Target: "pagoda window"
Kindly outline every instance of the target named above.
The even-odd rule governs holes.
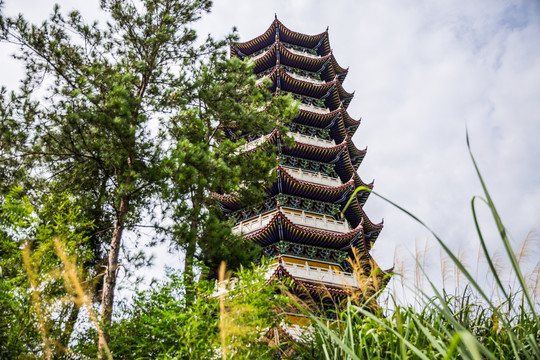
[[[339,216],[341,206],[337,204],[309,199],[290,195],[280,194],[277,197],[281,205],[279,206],[289,208],[295,210],[306,211],[323,215],[329,215],[335,219]]]

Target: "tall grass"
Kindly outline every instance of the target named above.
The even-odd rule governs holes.
[[[84,278],[75,258],[67,253],[64,242],[55,235],[52,242],[54,251],[60,262],[62,268],[57,271],[51,271],[45,277],[48,281],[62,279],[68,295],[62,299],[53,298],[51,302],[47,302],[42,298],[40,289],[45,285],[38,279],[38,271],[32,257],[30,241],[26,243],[22,251],[24,266],[29,280],[32,299],[33,311],[37,317],[36,326],[39,331],[43,345],[44,359],[50,359],[58,358],[62,354],[66,353],[76,357],[69,349],[60,344],[52,337],[48,334],[48,330],[54,322],[54,313],[58,311],[59,302],[68,303],[72,303],[79,308],[85,309],[88,313],[89,318],[92,325],[98,334],[103,333],[103,329],[91,301],[91,296],[82,279]],[[104,353],[99,358],[111,360],[113,359],[107,343],[104,348]]]
[[[300,344],[297,352],[307,359],[509,359],[540,359],[540,319],[538,315],[538,289],[540,281],[540,263],[529,275],[524,275],[520,263],[532,246],[531,233],[516,251],[511,246],[506,229],[492,199],[472,153],[467,134],[467,144],[472,161],[483,190],[483,196],[474,196],[471,201],[471,208],[480,247],[478,258],[486,262],[490,275],[494,280],[494,291],[488,295],[485,287],[467,268],[464,252],[454,253],[434,231],[412,213],[377,193],[375,195],[401,210],[428,230],[441,248],[441,266],[443,273],[443,286],[448,283],[447,273],[453,268],[457,292],[451,295],[437,287],[432,279],[423,272],[422,261],[417,261],[415,280],[417,287],[415,291],[420,300],[419,306],[400,304],[390,295],[393,310],[389,313],[381,311],[374,313],[371,308],[350,302],[344,310],[339,312],[339,320],[331,322],[312,316],[312,330],[307,332],[310,340]],[[501,271],[501,259],[489,251],[477,214],[477,208],[479,200],[487,206],[495,222],[500,240],[503,246],[509,267],[507,271]],[[502,273],[514,273],[514,281],[504,281]],[[428,295],[421,287],[425,282],[433,295]],[[355,192],[370,189],[360,188]]]

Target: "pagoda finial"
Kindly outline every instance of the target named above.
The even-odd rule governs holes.
[[[275,20],[277,20],[277,13],[275,13]]]
[[[327,26],[326,31],[327,33],[329,30],[329,26]]]

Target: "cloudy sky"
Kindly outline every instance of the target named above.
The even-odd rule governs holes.
[[[427,1],[415,0],[381,1],[215,0],[213,11],[198,24],[202,38],[209,32],[216,37],[225,36],[235,25],[243,42],[265,32],[276,15],[289,29],[308,34],[317,34],[329,27],[330,43],[339,65],[351,68],[343,87],[356,93],[348,111],[353,118],[362,118],[362,123],[353,139],[358,148],[368,147],[368,153],[358,172],[365,183],[375,179],[375,190],[411,211],[428,224],[472,265],[477,263],[477,240],[470,208],[470,198],[482,192],[466,147],[465,133],[468,128],[473,151],[496,204],[516,246],[532,231],[540,227],[540,2],[503,0],[467,1]],[[385,227],[371,253],[383,268],[391,267],[396,248],[401,259],[415,252],[415,246],[430,238],[429,234],[404,214],[372,195],[366,205],[366,213],[375,223],[384,219]],[[5,13],[12,14],[21,12],[34,21],[42,19],[50,10],[54,1],[6,0]],[[3,84],[12,84],[20,74],[18,65],[7,59],[6,46],[0,53]],[[77,7],[90,19],[99,18],[96,1],[66,1],[57,1],[66,11]],[[492,251],[501,251],[489,213],[482,211],[481,217]],[[438,265],[438,249],[434,246],[426,260],[427,267]],[[529,264],[535,265],[540,257],[539,245],[535,242]]]

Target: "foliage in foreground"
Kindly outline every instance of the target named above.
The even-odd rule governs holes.
[[[120,306],[121,317],[112,323],[110,330],[111,337],[110,348],[113,359],[215,359],[219,358],[236,359],[272,359],[274,352],[262,339],[265,332],[277,322],[276,312],[287,302],[284,296],[276,294],[276,288],[266,283],[264,276],[267,268],[263,266],[253,271],[242,268],[234,274],[235,281],[222,281],[227,294],[222,297],[217,296],[217,286],[212,282],[200,281],[190,290],[196,294],[194,301],[188,303],[185,296],[187,287],[193,286],[185,282],[182,273],[170,273],[168,279],[151,289],[137,294],[132,304]],[[93,338],[92,331],[79,336],[74,352],[92,357],[98,351],[92,341],[86,341]]]
[[[0,287],[0,353],[5,359],[20,358],[95,358],[97,351],[97,334],[105,328],[96,318],[94,306],[89,300],[92,291],[89,274],[84,272],[84,262],[90,255],[86,234],[94,226],[84,218],[73,196],[52,194],[41,199],[42,207],[33,208],[27,199],[15,188],[0,205]],[[391,312],[376,311],[371,302],[350,304],[337,314],[339,321],[328,323],[313,315],[311,330],[306,330],[306,340],[295,345],[296,357],[308,359],[483,359],[539,359],[540,320],[537,314],[538,301],[535,287],[526,284],[517,260],[513,269],[516,274],[518,289],[497,288],[500,298],[492,299],[487,297],[484,289],[450,251],[438,236],[433,234],[469,281],[466,291],[456,296],[449,296],[432,285],[435,297],[423,296],[424,305],[420,308],[395,304]],[[264,267],[254,272],[241,269],[237,276],[239,280],[224,298],[214,297],[215,288],[208,282],[184,283],[182,275],[172,274],[169,280],[150,290],[137,294],[132,304],[119,307],[118,316],[108,329],[111,335],[109,358],[128,359],[159,359],[272,358],[278,351],[261,341],[263,334],[280,320],[275,315],[285,301],[264,279]],[[508,242],[505,228],[486,190],[486,201],[500,229],[502,242]],[[494,271],[495,284],[502,284],[499,273]],[[196,296],[189,302],[185,295],[188,291]],[[481,244],[485,245],[483,237],[479,230]],[[491,261],[486,247],[486,259]],[[83,320],[77,315],[85,312]],[[508,257],[516,257],[511,250]]]
[[[88,274],[80,270],[89,254],[85,234],[93,225],[85,220],[73,197],[53,195],[45,197],[42,202],[46,207],[34,209],[19,190],[13,190],[0,206],[1,242],[0,271],[2,275],[0,305],[2,331],[0,335],[0,352],[3,358],[93,358],[97,355],[97,333],[105,328],[99,322],[88,296],[91,292]],[[540,358],[539,340],[540,322],[536,310],[537,305],[536,290],[519,281],[520,287],[516,289],[498,289],[503,297],[495,300],[487,298],[482,287],[454,255],[455,263],[469,280],[469,286],[464,293],[451,297],[433,287],[436,297],[425,297],[422,309],[394,304],[394,310],[387,314],[375,311],[371,301],[349,305],[337,314],[339,321],[327,323],[312,315],[313,326],[306,333],[305,341],[296,345],[296,357],[308,359],[448,359],[452,358],[475,359],[535,359]],[[265,269],[252,272],[242,269],[237,275],[238,282],[223,299],[212,296],[216,289],[205,281],[185,284],[181,275],[172,274],[168,281],[136,296],[132,304],[119,307],[118,316],[108,329],[111,335],[110,358],[171,359],[272,358],[277,352],[261,340],[264,332],[280,321],[275,315],[285,301],[263,278]],[[492,210],[497,223],[501,222],[492,203],[486,201]],[[189,303],[185,295],[188,291],[196,296]],[[86,320],[74,315],[82,311],[86,314]],[[507,242],[506,231],[501,231],[501,239]],[[517,261],[516,273],[522,272]],[[491,275],[498,279],[499,274],[495,272]]]
[[[272,358],[274,351],[262,340],[266,331],[280,320],[275,316],[286,302],[286,297],[277,294],[275,285],[268,283],[264,276],[268,271],[265,265],[249,270],[241,267],[234,275],[234,280],[228,280],[232,274],[222,272],[220,286],[222,296],[217,296],[215,283],[203,280],[196,283],[186,282],[182,273],[171,273],[166,281],[154,285],[151,289],[137,293],[128,304],[119,304],[117,316],[108,328],[98,319],[96,306],[90,301],[92,292],[90,278],[81,268],[89,249],[84,246],[87,239],[80,236],[81,229],[93,226],[81,216],[81,211],[68,196],[47,198],[43,201],[50,205],[44,209],[34,209],[19,190],[13,190],[0,205],[0,303],[0,359],[95,359],[98,353],[98,338],[101,331],[108,330],[112,339],[106,353],[108,359],[211,359],[222,358],[233,359]],[[188,292],[194,295],[192,299],[185,297]]]
[[[88,272],[83,272],[84,264],[92,254],[85,234],[94,226],[85,219],[71,197],[64,195],[53,194],[44,196],[41,200],[44,205],[37,209],[31,206],[28,198],[21,195],[21,190],[16,188],[9,193],[4,202],[0,204],[0,358],[5,359],[18,358],[30,355],[48,357],[54,353],[63,354],[67,347],[82,305],[83,298],[77,294],[71,281],[65,278],[67,268],[71,268],[71,274],[86,284],[86,289],[91,289],[92,285]]]

